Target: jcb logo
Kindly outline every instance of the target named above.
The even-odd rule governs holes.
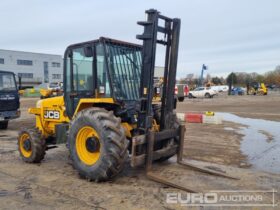
[[[60,119],[60,112],[59,111],[47,110],[49,111],[45,111],[44,114],[44,118],[49,119]]]

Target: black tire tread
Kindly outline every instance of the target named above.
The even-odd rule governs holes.
[[[178,101],[181,102],[185,101],[184,100],[184,97],[178,97]]]
[[[161,114],[161,106],[158,106],[154,107],[154,117],[157,122],[158,123],[159,123]],[[173,126],[175,126],[172,128],[178,128],[180,124],[180,123],[176,115],[176,113],[174,113],[174,122]],[[174,152],[176,153],[170,155],[170,156],[163,157],[155,161],[159,162],[163,162],[174,156],[177,152]],[[176,137],[174,140],[169,143],[175,144],[178,144],[178,140]],[[164,147],[166,146],[168,145],[164,145]]]
[[[39,130],[35,128],[36,129],[25,129],[21,131],[20,130],[18,141],[18,148],[20,155],[25,162],[30,163],[39,163],[44,159],[46,152],[46,144],[45,140],[42,136],[40,131]],[[32,153],[31,157],[27,158],[22,155],[20,151],[20,144],[19,146],[20,136],[25,133],[28,133],[31,138],[30,141],[31,141],[32,149]]]
[[[127,146],[128,148],[128,142],[126,138],[124,129],[121,125],[121,120],[115,116],[112,111],[108,112],[107,110],[101,108],[93,107],[80,111],[75,118],[71,121],[70,126],[70,136],[69,134],[70,145],[74,143],[75,141],[74,133],[78,128],[79,123],[81,120],[86,123],[91,123],[88,121],[98,121],[98,127],[99,133],[97,135],[105,137],[104,141],[106,141],[106,157],[102,156],[100,158],[98,161],[100,161],[98,168],[94,169],[94,171],[91,171],[90,167],[83,167],[84,170],[81,169],[81,162],[77,161],[76,154],[72,151],[70,146],[70,156],[73,161],[74,168],[78,170],[79,174],[84,178],[94,181],[105,181],[114,177],[121,172],[123,168],[128,155]]]

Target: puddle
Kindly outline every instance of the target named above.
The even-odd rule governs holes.
[[[245,126],[235,130],[244,136],[241,142],[241,152],[248,156],[249,162],[256,168],[265,171],[269,172],[280,173],[280,122],[271,121],[267,120],[259,119],[246,118],[240,117],[236,115],[228,113],[217,113],[217,115],[222,116],[224,120],[233,122],[241,124]],[[227,127],[226,130],[230,130]]]
[[[233,131],[235,131],[235,129],[230,127],[225,127],[224,130]]]

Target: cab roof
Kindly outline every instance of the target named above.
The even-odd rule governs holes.
[[[16,74],[14,72],[10,71],[6,71],[0,70],[0,73],[5,73]]]
[[[89,44],[96,43],[100,43],[104,42],[109,43],[118,44],[120,45],[133,47],[137,48],[142,49],[142,45],[137,44],[124,41],[114,39],[105,37],[99,37],[101,38],[89,41],[73,44],[67,47],[67,49],[70,48],[75,48]]]

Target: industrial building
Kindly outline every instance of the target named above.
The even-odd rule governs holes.
[[[15,72],[13,73],[22,78],[22,85],[30,85],[34,86],[43,83],[62,82],[63,78],[63,60],[62,56],[58,55],[38,53],[26,52],[20,51],[6,50],[0,49],[0,70],[9,71]],[[17,81],[19,80],[17,76]]]
[[[14,72],[17,76],[16,78],[18,83],[18,77],[21,77],[22,83],[23,85],[27,85],[35,86],[44,83],[63,82],[63,59],[61,55],[57,55],[40,53],[26,52],[22,51],[6,50],[0,49],[0,70],[9,71]],[[163,77],[164,67],[155,66],[155,78],[159,79],[159,78]]]

